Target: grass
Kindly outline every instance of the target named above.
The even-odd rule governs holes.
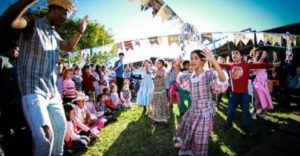
[[[143,107],[135,106],[131,109],[122,111],[118,117],[118,121],[105,127],[99,134],[100,140],[96,143],[85,153],[78,153],[74,155],[97,156],[154,156],[169,156],[176,155],[176,152],[173,146],[172,138],[177,126],[180,121],[179,113],[177,105],[174,105],[170,119],[170,124],[167,128],[162,125],[153,123],[152,120],[143,114]],[[245,138],[242,134],[243,134],[240,118],[241,120],[241,114],[240,109],[237,109],[235,116],[235,120],[234,129],[225,132],[221,129],[225,123],[227,106],[222,102],[216,114],[214,122],[214,128],[210,138],[209,149],[209,155],[241,155],[246,153],[266,139],[272,132],[272,130],[277,128],[286,123],[287,119],[289,115],[289,111],[285,112],[273,112],[267,114],[270,118],[270,121],[256,120],[254,122],[254,136]],[[227,103],[226,98],[223,102]]]

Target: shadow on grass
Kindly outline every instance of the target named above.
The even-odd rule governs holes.
[[[209,155],[242,155],[250,151],[250,150],[266,140],[266,138],[272,134],[273,132],[290,123],[290,121],[288,118],[288,114],[292,112],[292,110],[286,110],[283,112],[271,112],[267,114],[271,119],[266,121],[259,118],[257,120],[253,120],[253,136],[244,136],[242,128],[242,115],[241,111],[235,111],[234,118],[234,128],[230,130],[226,131],[223,130],[223,127],[226,123],[227,105],[223,104],[220,104],[219,108],[215,116],[214,124],[214,128],[210,139],[209,150]]]
[[[142,113],[138,119],[138,120],[129,123],[125,130],[123,130],[107,151],[102,155],[107,156],[125,155],[132,156],[132,155],[139,156],[150,156],[155,155],[157,156],[176,155],[175,151],[173,147],[172,138],[175,131],[175,114],[172,112],[169,121],[169,126],[165,127],[164,125],[159,123],[155,123],[143,113]]]
[[[166,128],[164,125],[159,124],[155,124],[152,120],[142,113],[143,111],[142,107],[135,106],[131,109],[122,111],[119,115],[119,121],[107,126],[100,134],[101,141],[99,141],[85,153],[86,155],[98,155],[113,156],[118,155],[150,156],[154,155],[158,156],[163,155],[163,156],[178,155],[173,147],[172,138],[175,132],[176,125],[180,122],[180,118],[177,105],[174,104],[169,121],[170,125]],[[241,111],[235,111],[234,120],[234,129],[225,132],[222,127],[226,124],[227,105],[222,102],[215,116],[214,123],[214,127],[209,144],[209,155],[215,156],[224,155],[243,155],[261,143],[265,142],[266,138],[275,131],[288,124],[289,122],[288,118],[289,114],[293,110],[285,110],[285,113],[274,111],[267,114],[271,119],[267,121],[260,119],[253,121],[253,127],[254,133],[252,137],[244,137],[242,129],[242,116]],[[79,155],[84,154],[84,153],[80,153]]]

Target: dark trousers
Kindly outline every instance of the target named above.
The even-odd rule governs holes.
[[[118,88],[118,93],[120,96],[120,93],[123,87],[124,79],[125,78],[120,77],[116,77],[116,84]]]
[[[242,110],[242,114],[243,124],[246,129],[246,130],[250,131],[251,129],[252,120],[251,115],[249,111],[249,97],[248,93],[232,93],[230,98],[228,106],[227,119],[227,126],[232,126],[233,119],[234,115],[234,112],[238,104],[240,104]]]
[[[8,100],[4,100],[0,102],[1,107],[0,112],[1,110],[0,117],[0,130],[3,136],[2,140],[0,137],[0,143],[2,147],[4,152],[6,156],[14,155],[18,155],[20,152],[25,155],[32,155],[32,138],[31,133],[24,116],[21,101],[17,99],[16,99],[12,101]],[[15,149],[18,148],[18,150]]]

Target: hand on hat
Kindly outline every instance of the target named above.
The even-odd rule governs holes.
[[[89,22],[89,17],[87,14],[81,22],[80,25],[80,30],[79,30],[81,34],[84,33],[84,32],[86,29]]]

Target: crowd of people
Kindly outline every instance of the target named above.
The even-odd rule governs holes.
[[[74,64],[67,64],[57,58],[59,50],[70,51],[77,43],[87,27],[88,21],[87,16],[83,19],[77,32],[70,41],[64,41],[54,29],[59,26],[66,20],[68,12],[74,8],[73,4],[67,0],[49,0],[49,10],[46,16],[42,18],[23,14],[36,0],[24,0],[12,5],[4,14],[1,20],[2,26],[9,27],[22,33],[17,44],[12,42],[0,57],[0,82],[2,83],[0,91],[1,103],[1,131],[4,141],[3,145],[4,152],[8,155],[16,155],[15,147],[19,147],[28,155],[61,155],[71,150],[87,150],[90,144],[99,139],[98,134],[109,123],[117,121],[116,113],[132,107],[134,103],[144,108],[144,113],[156,123],[168,127],[173,104],[177,103],[179,109],[181,120],[173,137],[174,147],[179,149],[179,155],[207,155],[209,138],[213,127],[214,116],[222,99],[223,93],[227,91],[228,103],[227,120],[224,126],[224,132],[232,128],[235,109],[240,105],[242,111],[243,127],[246,136],[251,136],[253,132],[252,123],[258,116],[268,121],[267,112],[274,108],[273,101],[278,101],[280,106],[287,107],[293,99],[293,94],[299,95],[300,89],[300,67],[295,67],[291,61],[285,61],[279,58],[277,52],[272,52],[272,56],[269,60],[268,52],[259,48],[253,48],[248,56],[235,49],[231,52],[231,56],[216,58],[209,49],[191,51],[190,60],[184,60],[180,57],[169,62],[159,57],[154,63],[150,60],[143,60],[141,67],[135,67],[131,64],[123,65],[124,53],[119,53],[119,59],[112,67],[96,64],[87,64],[82,67]],[[21,140],[15,139],[17,135],[22,135]],[[251,100],[252,106],[248,107]]]

